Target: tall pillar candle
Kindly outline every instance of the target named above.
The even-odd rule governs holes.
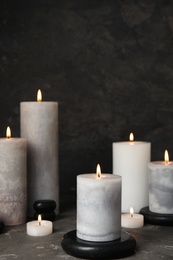
[[[116,175],[110,174],[102,174],[99,176],[93,173],[94,174],[82,174],[77,176],[77,237],[86,241],[105,242],[114,240],[120,238],[121,234],[121,177]]]
[[[27,143],[26,139],[22,138],[11,138],[9,133],[7,133],[7,138],[0,138],[0,218],[4,223],[7,226],[19,225],[26,222],[26,199],[27,193],[26,195],[27,190],[26,169],[26,153]]]
[[[151,146],[149,142],[140,142],[134,141],[132,136],[132,140],[128,142],[117,142],[113,143],[113,173],[122,176],[122,212],[128,213],[130,208],[133,204],[133,207],[138,214],[141,208],[148,205],[148,164],[150,161],[150,153]]]
[[[173,214],[173,162],[168,162],[170,161],[166,159],[167,154],[165,150],[165,161],[159,161],[151,162],[148,164],[149,184],[149,210],[152,212],[162,214]]]
[[[59,211],[59,188],[58,165],[58,102],[40,102],[21,102],[20,106],[21,122],[21,136],[27,138],[28,144],[28,216],[33,216],[34,211],[33,208],[33,203],[38,200],[50,199],[55,201],[57,206],[56,209],[56,215]]]

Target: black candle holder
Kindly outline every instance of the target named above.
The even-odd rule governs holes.
[[[149,224],[165,226],[173,226],[173,214],[163,214],[151,212],[149,209],[149,207],[145,207],[141,209],[139,213],[143,215],[144,216],[144,220],[145,224]]]
[[[4,224],[1,220],[0,222],[0,234],[3,233],[4,225]]]
[[[108,259],[115,259],[127,257],[132,255],[135,253],[136,243],[135,239],[131,235],[127,233],[122,231],[120,239],[114,240],[115,241],[103,242],[92,242],[79,239],[76,235],[76,229],[65,234],[62,239],[61,244],[63,249],[66,253],[70,255],[78,258],[91,259]]]

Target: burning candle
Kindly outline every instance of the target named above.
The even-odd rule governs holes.
[[[55,200],[57,207],[55,211],[57,215],[59,211],[59,188],[58,165],[58,102],[42,102],[42,94],[40,90],[38,90],[37,97],[37,102],[21,102],[20,106],[21,118],[21,136],[27,138],[28,144],[28,215],[33,216],[34,211],[33,207],[33,203],[38,200]]]
[[[130,207],[130,214],[122,214],[121,219],[121,226],[125,228],[139,228],[143,226],[144,224],[144,219],[143,215],[139,214],[134,214],[134,211],[132,207]]]
[[[97,165],[97,174],[82,174],[77,176],[77,237],[81,239],[89,241],[102,242],[111,241],[120,238],[121,234],[121,177],[117,175],[101,173],[100,165]]]
[[[17,225],[25,223],[26,219],[26,186],[27,188],[26,179],[26,153],[27,143],[26,139],[20,138],[11,138],[11,131],[10,127],[7,127],[6,132],[6,138],[0,138],[0,218],[6,226],[10,226]]]
[[[139,212],[141,208],[148,205],[148,163],[150,160],[150,143],[146,142],[140,142],[134,141],[134,136],[131,132],[128,142],[117,142],[113,143],[113,173],[122,176],[122,212],[128,212],[131,205],[133,205],[137,212]]]
[[[173,162],[169,162],[169,155],[167,149],[164,154],[164,161],[159,161],[151,162],[148,164],[149,184],[149,209],[151,212],[163,214],[173,214],[173,203],[172,205],[173,199]]]
[[[53,231],[53,226],[51,221],[43,220],[41,219],[41,215],[39,215],[37,221],[32,221],[27,223],[26,230],[27,228],[27,234],[31,236],[43,236],[50,235]]]

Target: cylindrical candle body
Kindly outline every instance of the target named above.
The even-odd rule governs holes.
[[[77,237],[84,240],[90,241],[103,242],[115,240],[121,237],[121,177],[116,175],[110,174],[102,174],[100,178],[97,177],[96,174],[82,174],[77,176]]]
[[[31,236],[45,236],[51,234],[53,230],[53,226],[51,221],[43,220],[42,219],[40,226],[38,221],[34,221],[28,222],[26,227],[27,229],[27,234]]]
[[[27,138],[28,146],[28,216],[33,216],[34,211],[33,208],[33,203],[37,200],[42,200],[46,199],[54,200],[57,206],[56,211],[56,215],[59,211],[59,188],[58,165],[58,102],[21,102],[20,106],[21,122],[21,136]]]
[[[173,161],[166,165],[164,162],[152,162],[148,164],[149,184],[149,209],[151,212],[163,214],[173,214]]]
[[[119,142],[113,143],[113,173],[122,176],[122,212],[129,212],[130,206],[131,208],[132,204],[136,212],[139,212],[141,208],[148,205],[148,164],[150,160],[150,143],[144,142],[138,142]]]
[[[26,209],[27,184],[26,167],[26,157],[27,143],[26,139],[20,138],[9,138],[11,139],[2,138],[0,141],[0,218],[4,223],[7,226],[19,225],[26,222]]]
[[[130,215],[132,214],[122,214],[121,219],[121,226],[127,228],[139,228],[143,226],[144,224],[144,219],[143,215],[139,214],[133,214],[133,216]]]

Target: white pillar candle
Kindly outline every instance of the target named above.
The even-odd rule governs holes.
[[[130,214],[122,214],[121,219],[121,226],[125,228],[139,228],[143,226],[144,224],[144,219],[143,215],[139,214],[134,214],[133,208],[131,206],[130,210]]]
[[[148,206],[148,164],[150,160],[150,143],[144,142],[128,141],[130,142],[117,142],[113,143],[113,173],[122,176],[122,212],[128,213],[130,208],[132,204],[138,213],[142,207]]]
[[[33,203],[37,200],[42,200],[47,199],[54,200],[57,206],[56,209],[56,215],[59,211],[59,188],[58,165],[58,102],[36,102],[21,102],[20,106],[21,120],[21,136],[27,138],[28,146],[28,215],[32,216],[34,211],[33,208]],[[38,101],[40,98],[38,96]]]
[[[151,212],[163,214],[173,214],[173,162],[169,162],[169,158],[166,158],[167,154],[168,155],[167,151],[165,151],[165,161],[159,161],[151,162],[148,164],[149,184],[149,209]]]
[[[111,241],[120,238],[121,234],[121,177],[116,175],[110,174],[101,174],[99,178],[98,174],[82,174],[77,176],[77,237],[81,239],[89,241],[102,242]]]
[[[53,229],[53,225],[51,221],[43,220],[39,219],[40,215],[39,216],[37,221],[32,221],[27,223],[27,228],[26,226],[27,232],[27,234],[31,236],[43,236],[50,235],[52,233]]]
[[[6,226],[10,226],[22,224],[26,222],[26,192],[27,187],[26,172],[26,153],[27,143],[26,139],[20,138],[11,138],[11,132],[9,128],[7,128],[7,138],[0,138],[0,218]]]

